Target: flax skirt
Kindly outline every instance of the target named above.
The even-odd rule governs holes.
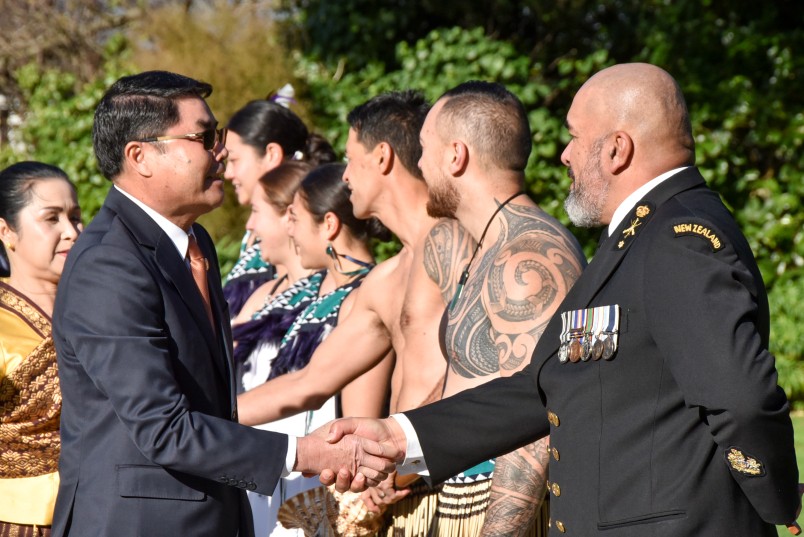
[[[463,484],[445,484],[430,490],[420,483],[414,484],[412,494],[393,506],[386,513],[387,524],[378,534],[387,537],[475,537],[479,535],[484,522],[490,494],[491,479],[475,483]],[[549,510],[548,502],[546,498],[539,509],[540,513],[526,535],[530,537],[546,537],[548,532]]]
[[[427,535],[434,537],[459,537],[476,536],[480,534],[484,521],[490,498],[491,478],[477,483],[455,484],[444,484],[440,494],[433,522]],[[526,535],[530,537],[546,537],[548,532],[549,512],[549,501],[545,498],[539,509],[539,513]]]

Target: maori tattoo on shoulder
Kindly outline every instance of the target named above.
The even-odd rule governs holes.
[[[502,229],[495,243],[482,247],[481,254],[470,269],[470,275],[459,301],[450,315],[445,338],[451,370],[464,377],[471,378],[491,375],[501,370],[516,370],[529,359],[542,332],[561,301],[580,274],[585,261],[576,240],[560,223],[537,207],[511,204],[502,209]]]
[[[460,274],[467,264],[476,243],[469,233],[456,220],[446,219],[441,219],[430,231],[424,245],[424,263],[427,274],[438,286],[445,303],[449,303],[454,294]]]

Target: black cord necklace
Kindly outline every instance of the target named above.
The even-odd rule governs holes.
[[[329,244],[326,249],[326,254],[331,257],[334,262],[333,267],[335,271],[345,276],[350,277],[366,273],[376,265],[372,262],[367,262],[359,260],[348,255],[337,252],[332,244]],[[351,271],[342,271],[338,257],[342,257],[361,267],[359,269]]]
[[[487,232],[496,215],[510,202],[518,196],[525,194],[525,191],[520,191],[507,198],[503,203],[502,202],[492,214],[485,227],[477,244],[469,261],[465,267],[461,275],[454,295],[449,305],[449,310],[451,311],[457,302],[461,295],[464,287],[469,275],[469,269],[478,252],[482,245]]]

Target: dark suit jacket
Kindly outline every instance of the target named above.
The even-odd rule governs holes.
[[[424,408],[406,413],[418,433],[433,480],[440,481],[489,456],[503,453],[550,433],[553,451],[550,462],[552,528],[572,535],[641,536],[742,536],[777,535],[772,525],[792,522],[797,504],[797,471],[788,403],[778,383],[773,357],[768,352],[769,313],[764,287],[748,244],[717,194],[708,189],[696,168],[677,174],[650,192],[605,242],[559,308],[560,312],[617,304],[621,309],[619,347],[612,359],[560,363],[557,355],[562,324],[559,314],[552,319],[540,340],[530,364],[521,374],[495,381]],[[633,225],[638,206],[642,215],[633,235],[625,231]],[[749,469],[751,459],[761,465]]]
[[[162,229],[136,205],[112,187],[101,210],[72,248],[59,286],[53,319],[63,401],[61,428],[60,486],[54,518],[53,536],[222,536],[251,535],[252,529],[245,488],[271,494],[282,471],[287,450],[286,436],[237,425],[229,319],[221,290],[217,258],[208,233],[196,223],[193,228],[200,246],[210,262],[209,279],[212,306],[217,326],[212,330],[190,270]]]

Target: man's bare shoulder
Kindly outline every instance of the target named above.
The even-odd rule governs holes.
[[[555,218],[535,205],[514,205],[507,216],[505,233],[500,246],[489,268],[510,265],[516,266],[522,269],[533,268],[545,275],[550,274],[557,279],[558,292],[562,298],[580,275],[586,263],[580,244],[571,232]],[[528,282],[514,281],[512,277],[507,277],[501,282],[507,285],[520,285]],[[538,279],[530,283],[532,287],[541,285]]]
[[[523,205],[511,205],[510,215],[507,219],[508,225],[508,237],[515,238],[522,232],[535,233],[543,235],[547,242],[555,244],[579,258],[583,258],[581,247],[577,240],[568,228],[557,219],[536,205]]]
[[[403,247],[397,254],[377,264],[368,274],[361,285],[359,294],[353,309],[364,312],[368,311],[379,316],[386,328],[390,330],[399,314],[400,300],[397,295],[405,292],[409,269],[408,263],[406,261],[410,256],[409,250]]]
[[[377,289],[387,285],[391,282],[400,277],[399,270],[402,261],[407,254],[405,247],[395,255],[375,265],[364,280],[361,286],[362,290],[369,289]]]

